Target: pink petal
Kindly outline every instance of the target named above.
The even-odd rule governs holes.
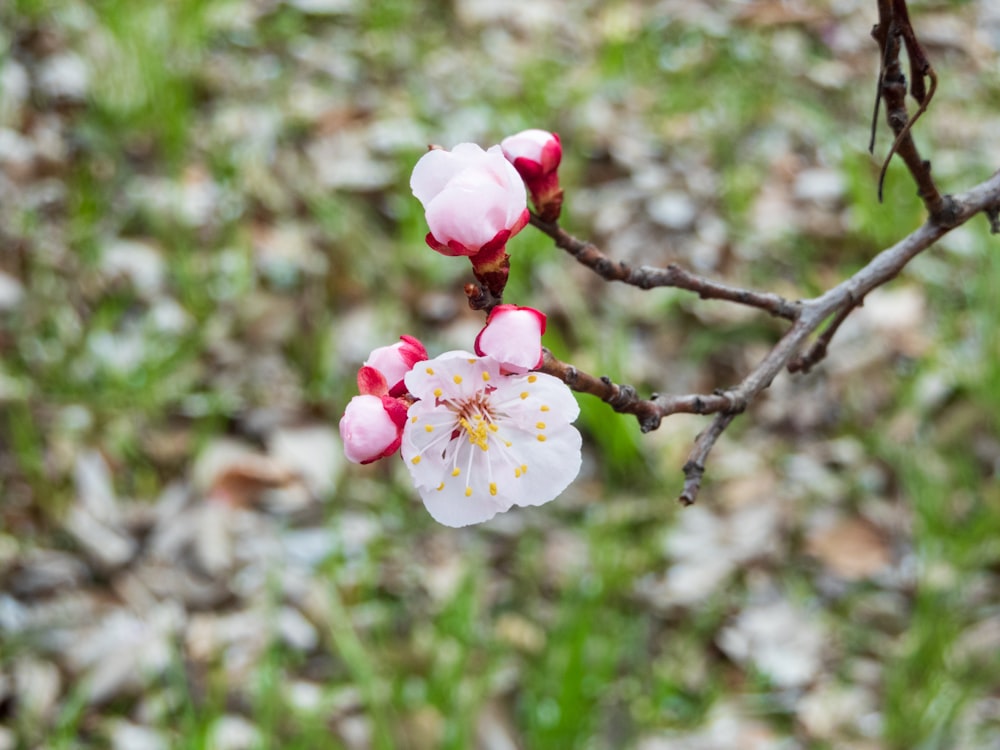
[[[523,227],[522,218],[527,206],[525,187],[516,170],[504,157],[499,145],[484,151],[474,144],[460,144],[451,151],[433,150],[421,157],[414,169],[411,179],[411,189],[424,206],[430,232],[426,241],[432,248],[446,255],[473,255],[501,230],[508,230],[513,234]]]
[[[450,245],[455,241],[466,247],[479,249],[488,242],[500,231],[508,228],[508,197],[502,186],[481,174],[463,175],[462,178],[454,180],[429,203],[426,209],[426,219],[432,235],[438,242]],[[522,198],[524,204],[518,211],[518,215],[526,205],[526,198]]]
[[[478,335],[475,342],[475,351],[480,355],[487,355],[499,360],[507,372],[522,373],[540,366],[542,358],[541,337],[545,330],[546,316],[536,309],[507,304],[496,307],[489,315],[486,325]]]
[[[404,394],[403,380],[404,376],[412,367],[415,362],[427,359],[427,354],[425,349],[419,341],[413,337],[404,335],[398,343],[388,346],[380,347],[372,351],[365,363],[366,367],[373,368],[382,374],[387,384],[389,395],[398,396]],[[370,393],[374,395],[383,395],[372,390],[367,390],[361,386],[361,376],[359,372],[359,390],[363,393]]]
[[[350,462],[366,464],[391,454],[399,445],[402,430],[386,410],[380,397],[371,395],[360,395],[354,397],[348,404],[339,424],[345,455]]]
[[[557,169],[561,159],[561,143],[557,134],[537,129],[529,129],[504,139],[501,144],[505,157],[517,167],[518,171],[526,181]]]

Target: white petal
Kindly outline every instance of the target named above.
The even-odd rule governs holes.
[[[404,428],[401,449],[401,454],[417,487],[437,487],[445,476],[452,468],[450,459],[454,454],[456,446],[452,444],[451,436],[456,424],[455,416],[446,409],[434,407],[433,399],[429,401],[419,401],[410,407],[406,424]]]
[[[431,360],[418,363],[404,378],[408,390],[415,398],[429,401],[433,403],[436,398],[457,399],[472,398],[487,382],[496,385],[503,383],[498,363],[491,359],[480,357],[465,351],[450,351]],[[440,388],[441,394],[435,393]],[[484,371],[488,377],[483,377]]]
[[[497,513],[508,510],[509,506],[502,505],[498,499],[487,494],[478,493],[466,498],[464,488],[454,482],[440,490],[433,488],[417,488],[429,513],[438,522],[451,527],[460,527],[483,522],[493,518]]]
[[[547,503],[562,493],[578,474],[582,463],[581,451],[582,439],[580,433],[569,424],[559,429],[546,431],[544,443],[538,443],[536,434],[527,435],[522,443],[515,442],[515,452],[524,455],[524,465],[528,467],[521,476],[513,481],[513,491],[504,486],[504,492],[516,493],[513,503],[520,506],[535,506]]]
[[[426,207],[431,200],[441,192],[449,181],[471,165],[482,161],[486,154],[477,144],[459,144],[451,152],[441,149],[430,150],[419,159],[412,172],[410,184],[413,194]]]
[[[528,425],[538,420],[543,413],[546,418],[542,421],[550,421],[554,424],[573,422],[579,414],[579,405],[571,390],[559,379],[544,373],[531,373],[524,375],[508,376],[501,381],[501,385],[494,395],[493,401],[520,425]]]

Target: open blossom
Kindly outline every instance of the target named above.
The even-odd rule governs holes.
[[[558,496],[578,474],[581,464],[581,436],[572,425],[580,410],[571,391],[561,380],[542,373],[503,375],[499,361],[455,350],[425,362],[411,370],[405,379],[408,391],[418,400],[409,407],[400,451],[428,511],[438,522],[457,527],[484,521],[514,506],[541,505]]]
[[[364,364],[377,370],[383,375],[386,381],[389,395],[394,396],[402,395],[405,391],[404,376],[419,361],[426,360],[428,356],[425,348],[419,340],[411,336],[403,335],[400,342],[392,345],[377,348],[373,350]]]
[[[559,217],[564,194],[559,185],[557,170],[561,160],[562,150],[558,134],[538,129],[529,129],[503,139],[501,146],[504,155],[513,165],[524,181],[532,197],[532,201],[542,218],[547,221],[553,221]]]
[[[392,454],[399,448],[406,419],[406,407],[397,399],[387,396],[362,394],[351,398],[339,423],[339,428],[346,456],[351,462],[365,464],[369,463]]]
[[[529,307],[521,307],[511,304],[505,304],[495,307],[490,313],[485,326],[476,338],[475,345],[476,354],[489,356],[499,361],[506,372],[515,373],[523,373],[540,366],[542,359],[541,337],[546,328],[546,316],[539,311]]]
[[[431,248],[446,255],[472,256],[474,265],[497,260],[503,255],[506,242],[526,225],[529,218],[524,185],[517,172],[504,156],[499,145],[485,151],[476,144],[464,143],[455,146],[453,150],[434,149],[425,154],[416,164],[411,177],[411,189],[423,206],[430,231],[426,239]]]

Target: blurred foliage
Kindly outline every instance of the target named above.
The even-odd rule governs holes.
[[[2,320],[0,481],[9,533],[28,540],[54,535],[72,492],[66,446],[97,445],[111,458],[123,493],[151,498],[192,462],[199,447],[225,433],[253,433],[246,416],[275,403],[280,386],[253,379],[248,359],[273,348],[297,385],[299,412],[334,423],[354,388],[353,313],[362,309],[368,336],[397,330],[400,320],[435,347],[448,337],[439,323],[470,320],[457,306],[432,315],[426,289],[459,296],[466,269],[425,249],[423,216],[405,182],[425,143],[386,147],[391,179],[375,188],[328,187],[300,175],[307,141],[319,129],[383,121],[417,137],[495,140],[522,127],[545,126],[563,134],[569,226],[586,236],[592,217],[574,209],[576,183],[602,170],[626,172],[613,158],[617,123],[652,136],[651,160],[704,160],[716,178],[713,204],[733,243],[758,242],[758,256],[731,261],[746,285],[818,293],[915,227],[923,216],[905,169],[891,165],[883,204],[874,200],[878,163],[865,152],[875,60],[865,52],[869,71],[838,86],[819,86],[808,73],[836,61],[817,29],[762,25],[714,30],[661,17],[645,24],[644,3],[615,2],[595,5],[584,43],[571,47],[555,26],[518,45],[525,30],[464,29],[451,3],[375,0],[346,15],[315,16],[278,2],[248,25],[233,21],[241,2],[17,0],[0,7],[0,61],[50,35],[88,60],[92,84],[86,102],[64,106],[71,152],[55,172],[66,191],[55,217],[43,206],[18,208],[9,229],[26,239],[4,264],[19,274],[28,297]],[[442,749],[471,747],[478,712],[493,700],[509,709],[526,748],[624,747],[646,732],[693,730],[731,696],[759,698],[778,735],[796,736],[794,714],[769,700],[767,680],[739,672],[713,642],[753,589],[741,574],[684,616],[654,611],[636,596],[636,581],[667,566],[662,537],[672,527],[681,448],[641,436],[634,422],[584,398],[579,423],[586,436],[590,474],[574,497],[540,510],[516,537],[486,530],[459,538],[471,569],[444,601],[429,601],[411,580],[391,589],[382,578],[440,533],[416,505],[398,471],[352,469],[325,510],[329,522],[374,494],[386,541],[366,551],[360,572],[333,558],[327,567],[334,627],[323,636],[323,679],[358,691],[377,748],[403,747],[417,736]],[[876,587],[863,580],[826,592],[793,536],[790,558],[774,565],[772,585],[801,601],[818,603],[845,659],[876,659],[885,666],[880,741],[890,748],[951,748],[965,709],[995,691],[1000,657],[973,663],[954,656],[961,633],[989,613],[1000,554],[1000,469],[992,447],[1000,440],[1000,336],[996,324],[1000,270],[995,241],[978,221],[962,232],[962,252],[937,248],[912,268],[933,310],[927,355],[874,377],[894,380],[895,394],[879,414],[865,409],[866,382],[857,383],[829,435],[855,438],[890,477],[885,494],[913,508],[913,527],[903,545],[918,569],[900,632],[885,632],[864,614]],[[651,321],[679,338],[678,359],[665,364],[669,382],[722,359],[726,376],[748,363],[731,352],[770,342],[778,329],[769,320],[705,325],[692,315],[693,301],[673,296],[627,308],[593,290],[541,236],[527,232],[510,243],[515,266],[507,296],[525,304],[553,300],[547,344],[559,356],[623,383],[630,379],[631,332]],[[846,233],[831,238],[794,224],[766,241],[755,240],[759,193],[779,150],[835,170],[843,178]],[[322,713],[295,712],[286,685],[302,657],[273,640],[256,669],[248,708],[269,747],[332,747]],[[190,323],[178,329],[155,329],[149,301],[101,276],[99,265],[108,239],[143,236],[166,253],[166,288]],[[191,748],[207,747],[233,687],[213,673],[196,689],[178,656],[168,686],[175,701],[162,722]],[[213,118],[229,103],[289,112],[264,158],[242,141],[213,141]],[[301,223],[327,265],[319,271],[260,268],[258,232],[282,222]],[[995,118],[1000,85],[954,56],[938,97],[972,119]],[[155,197],[184,181],[211,180],[223,193],[214,222],[194,226],[167,207],[134,199],[142,179]],[[87,707],[72,689],[46,739],[51,748],[95,746]],[[584,547],[582,568],[555,582],[543,556],[548,533],[572,528]],[[779,425],[765,434],[740,424],[728,440],[767,440],[777,468],[804,437]],[[950,149],[939,172],[947,189],[963,189],[980,167],[976,154]],[[326,102],[316,122],[292,111],[293,94],[305,83]],[[170,429],[184,433],[187,452],[164,460],[151,446],[151,436]],[[120,348],[125,334],[143,341],[136,361],[124,364],[101,354],[101,340]],[[871,494],[865,476],[849,476],[844,503],[861,503]],[[291,332],[275,344],[259,331],[285,314]],[[317,65],[310,44],[337,51],[329,70]],[[9,663],[32,644],[0,643],[0,660]],[[949,396],[929,402],[923,387],[943,377]],[[518,54],[486,56],[489,45],[510,45]],[[821,501],[802,486],[803,513]],[[259,319],[253,305],[264,299],[277,304]],[[978,93],[972,101],[961,98],[971,78]],[[267,126],[263,120],[246,126],[246,138]],[[39,739],[42,729],[25,725],[22,736]],[[890,431],[909,424],[902,444]]]

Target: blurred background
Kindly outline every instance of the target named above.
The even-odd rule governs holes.
[[[715,447],[698,506],[677,508],[683,462],[703,418],[672,416],[652,435],[593,399],[581,398],[585,452],[582,476],[555,502],[459,531],[432,522],[396,459],[361,468],[343,460],[336,425],[368,351],[413,333],[435,354],[470,345],[483,320],[464,305],[469,264],[430,252],[408,173],[428,144],[492,143],[527,126],[559,131],[564,145],[565,227],[633,263],[680,263],[707,276],[796,298],[824,291],[923,221],[909,174],[893,164],[879,206],[875,180],[891,139],[881,124],[874,157],[866,153],[878,62],[869,33],[878,16],[870,1],[263,0],[1,0],[0,5],[0,750],[94,748],[119,750],[285,748],[636,748],[640,750],[758,748],[983,748],[1000,746],[1000,245],[981,216],[914,261],[899,280],[872,294],[839,332],[828,358],[808,376],[781,377]],[[704,392],[738,382],[784,330],[766,315],[668,289],[646,292],[601,282],[529,227],[511,242],[512,271],[506,299],[548,313],[546,343],[558,357],[648,392]],[[944,191],[963,191],[1000,168],[1000,10],[989,0],[911,3],[912,18],[940,77],[939,93],[915,134]]]

